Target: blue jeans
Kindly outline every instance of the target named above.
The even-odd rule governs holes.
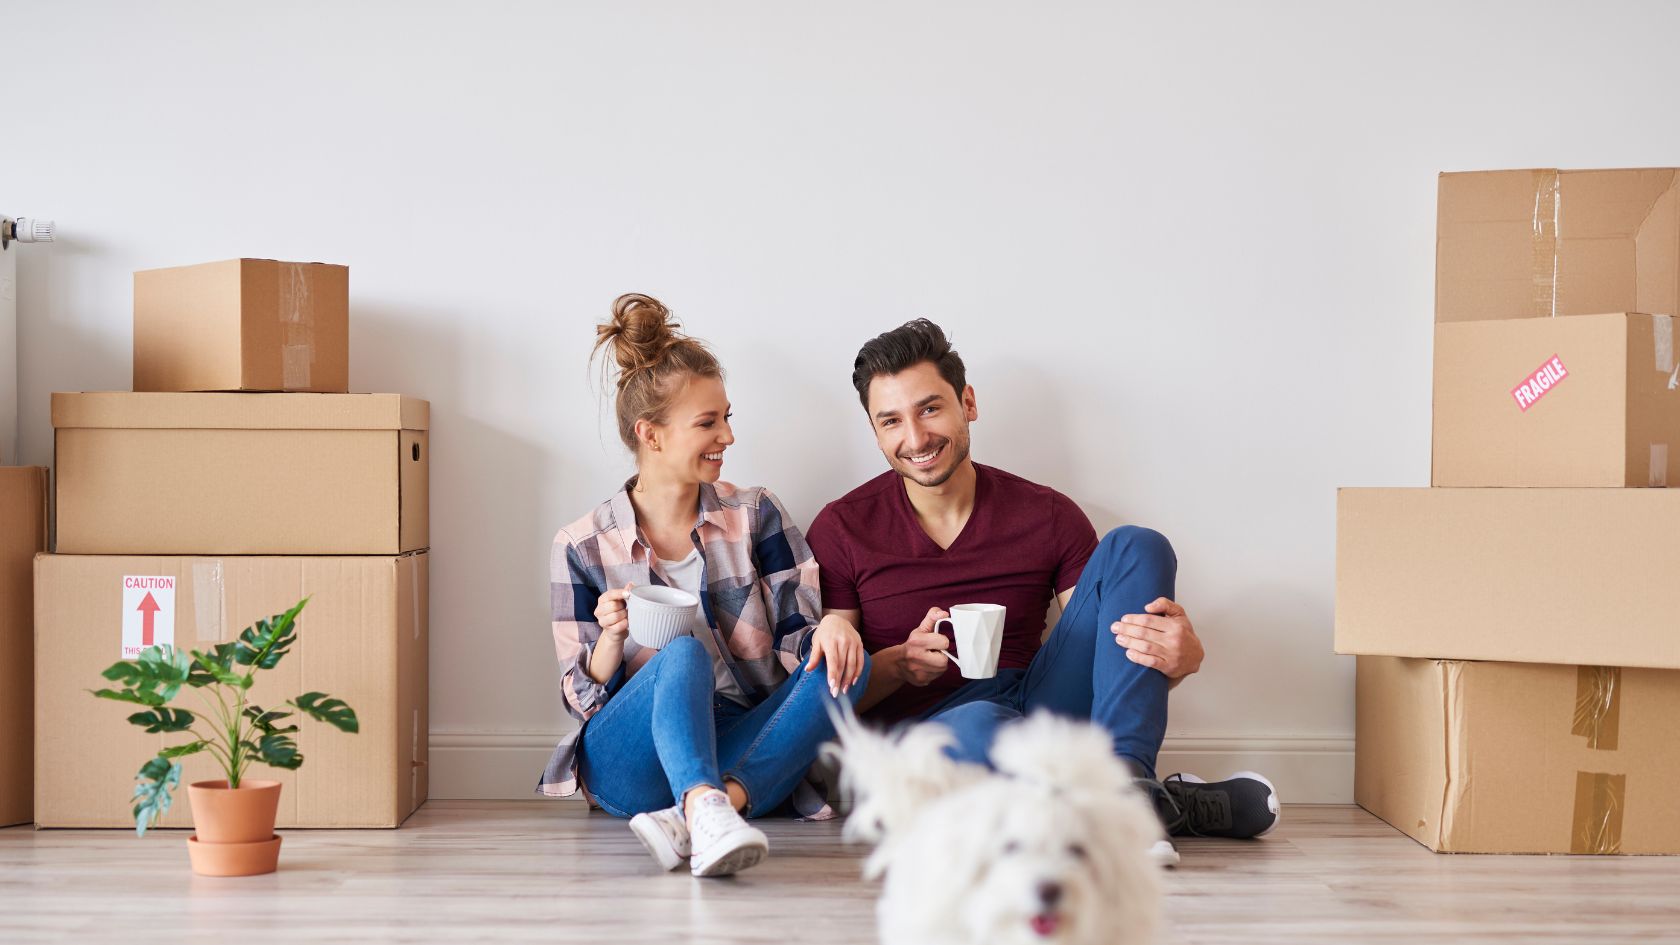
[[[749,708],[715,694],[711,656],[697,639],[677,637],[642,667],[586,724],[580,746],[580,772],[585,785],[605,811],[621,818],[672,806],[691,789],[702,785],[723,788],[725,778],[740,783],[749,798],[744,813],[751,818],[771,812],[784,802],[814,762],[820,745],[835,735],[826,707],[835,700],[829,693],[826,667],[800,668],[760,705]],[[855,703],[866,687],[870,667],[866,661],[863,673],[845,696]]]
[[[993,738],[1001,726],[1039,709],[1094,722],[1109,731],[1116,754],[1140,777],[1154,779],[1156,761],[1166,727],[1169,679],[1159,671],[1131,662],[1108,628],[1124,614],[1139,614],[1157,597],[1173,598],[1177,559],[1167,539],[1156,531],[1132,526],[1114,529],[1103,538],[1082,573],[1073,596],[1050,637],[1026,669],[1002,669],[995,678],[971,681],[921,716],[951,727],[958,742],[951,754],[962,760],[986,763]]]

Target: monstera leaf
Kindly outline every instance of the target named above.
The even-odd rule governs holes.
[[[132,795],[137,834],[143,837],[147,828],[154,825],[170,808],[172,801],[172,790],[178,785],[181,775],[181,765],[161,755],[147,762],[138,773]]]
[[[128,716],[128,722],[142,727],[149,733],[189,731],[196,718],[190,711],[160,707]]]
[[[220,643],[208,651],[191,651],[194,665],[188,679],[188,684],[197,687],[220,683],[241,688],[249,688],[252,679],[233,670],[236,643]]]
[[[288,702],[317,720],[334,726],[344,732],[355,733],[359,731],[359,723],[354,711],[343,701],[319,692],[308,692]]]
[[[179,651],[168,645],[158,645],[143,650],[136,661],[124,661],[113,664],[102,673],[104,678],[123,684],[120,690],[103,689],[92,692],[98,697],[150,706],[161,706],[171,701],[188,680],[192,659],[186,652]]]
[[[233,649],[233,660],[240,665],[266,669],[274,668],[296,640],[295,621],[298,614],[309,601],[305,598],[285,613],[258,622],[241,633]]]

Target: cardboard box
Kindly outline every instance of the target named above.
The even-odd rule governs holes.
[[[1680,489],[1341,489],[1338,496],[1335,650],[1348,654],[1680,669]]]
[[[1546,169],[1443,174],[1439,177],[1436,291],[1436,322],[1633,311],[1667,315],[1680,314],[1680,180],[1674,168],[1563,171]]]
[[[1680,769],[1680,671],[1363,657],[1358,660],[1355,798],[1360,805],[1434,851],[1472,853],[1680,854],[1680,795],[1673,786]]]
[[[32,821],[33,667],[33,558],[47,546],[47,469],[40,467],[0,467],[0,827]]]
[[[105,684],[100,672],[124,656],[126,621],[130,644],[138,645],[142,628],[130,609],[152,615],[154,641],[197,650],[233,638],[258,619],[283,612],[306,595],[311,599],[299,618],[297,643],[275,668],[259,674],[249,700],[271,710],[307,691],[321,691],[346,701],[357,713],[361,731],[353,735],[305,718],[295,737],[306,762],[295,772],[253,766],[248,776],[282,781],[279,827],[392,827],[401,823],[427,797],[427,557],[415,554],[395,557],[242,557],[206,558],[41,555],[36,560],[36,822],[43,827],[133,827],[129,795],[136,771],[161,748],[191,740],[183,734],[149,734],[125,721],[135,707],[89,695]],[[224,777],[210,753],[185,756],[182,785],[162,826],[191,826],[187,782]],[[174,588],[132,608],[125,601],[125,577],[162,578]],[[171,705],[191,711],[201,704],[190,688]]]
[[[55,428],[57,551],[75,554],[394,554],[428,547],[428,403],[392,394],[280,394],[54,393],[51,412]]]
[[[264,259],[239,259],[134,273],[133,385],[135,391],[302,391],[338,393],[348,392],[348,268],[340,265],[283,262]]]
[[[1436,325],[1432,484],[1442,487],[1632,487],[1680,485],[1680,386],[1675,364],[1672,317],[1635,314],[1608,314],[1552,319],[1523,319],[1450,323]]]

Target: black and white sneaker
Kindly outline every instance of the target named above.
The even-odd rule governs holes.
[[[1182,773],[1170,775],[1161,782],[1167,797],[1177,814],[1166,824],[1171,835],[1249,839],[1263,836],[1275,827],[1280,818],[1280,807],[1275,787],[1266,777],[1254,772],[1242,771],[1218,782],[1209,783],[1196,776]]]

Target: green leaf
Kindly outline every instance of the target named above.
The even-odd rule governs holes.
[[[160,694],[148,692],[138,692],[131,690],[120,690],[102,689],[98,690],[87,690],[97,697],[149,706],[157,706],[162,705],[164,701]]]
[[[124,684],[121,690],[101,689],[92,692],[98,697],[150,706],[160,706],[170,701],[187,681],[192,661],[187,653],[166,645],[159,645],[143,650],[136,661],[115,663],[102,672],[102,677]]]
[[[131,724],[144,727],[146,732],[151,733],[188,731],[196,719],[190,711],[166,708],[157,708],[152,710],[133,714],[127,718]]]
[[[330,697],[320,692],[308,692],[287,703],[301,710],[316,720],[330,724],[344,732],[355,733],[359,732],[359,723],[354,710],[340,699]]]
[[[167,748],[160,752],[159,757],[171,759],[197,753],[209,748],[209,742],[201,739],[193,742]]]
[[[257,743],[246,741],[241,743],[260,758],[264,763],[277,768],[292,770],[300,767],[305,759],[298,751],[296,743],[289,735],[281,734],[266,735]]]
[[[134,802],[132,810],[136,823],[137,834],[143,837],[147,828],[154,825],[170,808],[172,801],[172,791],[179,783],[181,775],[181,765],[160,755],[143,765],[136,777],[136,784],[131,798]]]
[[[240,665],[268,669],[274,668],[296,640],[295,621],[298,614],[309,601],[306,597],[285,613],[262,620],[243,631],[234,645],[233,660]]]
[[[246,676],[231,670],[234,645],[230,643],[219,644],[212,652],[191,651],[195,666],[203,672],[194,671],[187,682],[200,686],[216,682],[240,688],[248,688],[252,681]],[[201,682],[194,681],[202,678]]]
[[[250,705],[244,710],[243,715],[252,720],[253,725],[264,734],[283,734],[295,732],[300,729],[295,724],[284,727],[278,727],[275,723],[281,720],[293,716],[292,712],[266,711],[255,705]]]

